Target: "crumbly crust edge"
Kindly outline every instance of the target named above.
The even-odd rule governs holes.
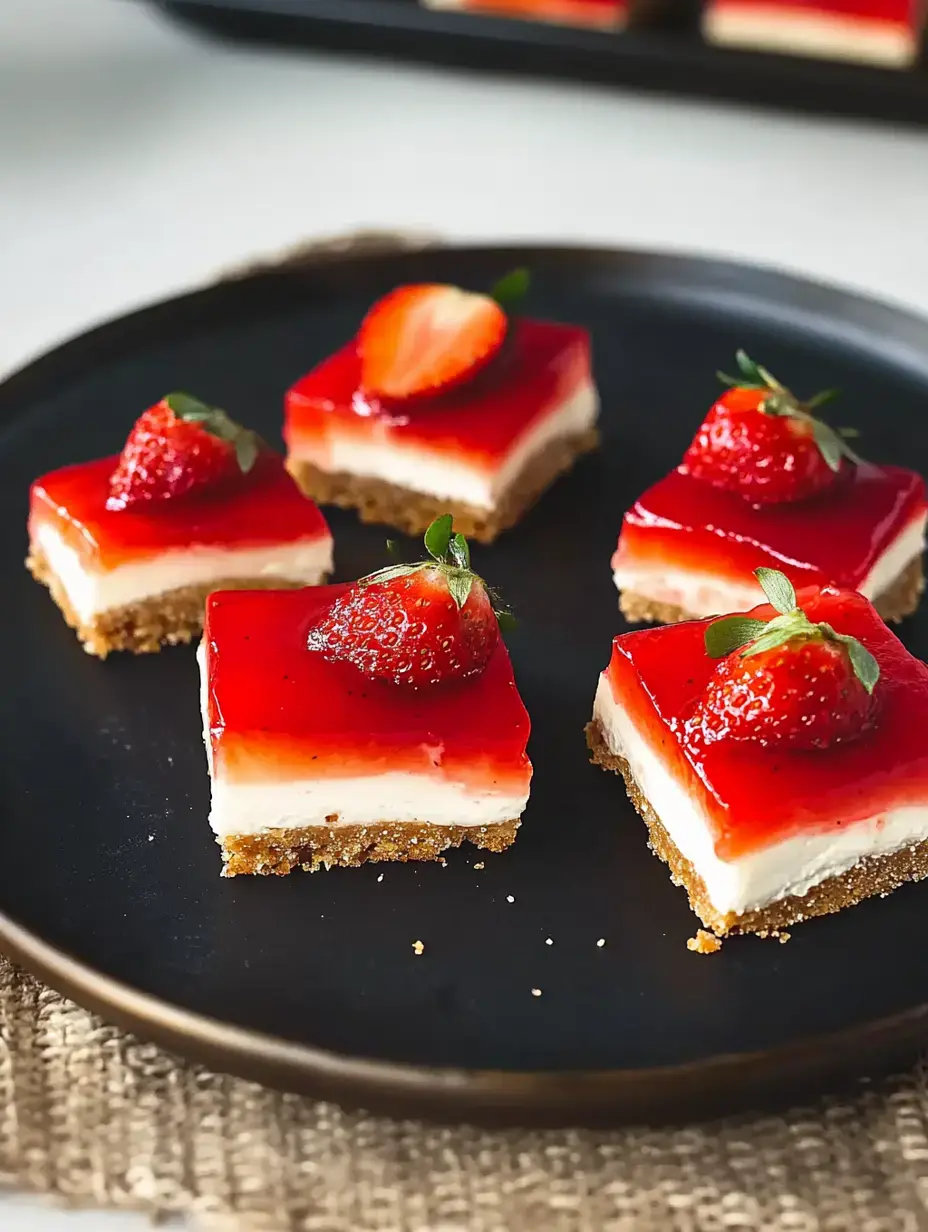
[[[223,857],[223,876],[231,877],[244,874],[285,875],[298,868],[308,871],[337,866],[356,867],[368,862],[439,861],[443,852],[468,841],[478,848],[500,853],[514,842],[521,820],[516,818],[483,826],[439,825],[418,821],[402,822],[374,821],[353,825],[319,825],[271,829],[256,835],[233,835],[218,839]]]
[[[559,475],[571,469],[580,456],[597,449],[600,439],[598,429],[594,427],[584,432],[559,438],[533,455],[505,491],[496,507],[489,510],[438,498],[381,480],[352,475],[347,472],[328,472],[307,461],[288,457],[287,468],[305,494],[320,504],[356,509],[362,521],[392,526],[411,534],[422,534],[437,517],[450,512],[454,516],[455,528],[468,538],[489,544],[504,531],[515,525]]]
[[[841,875],[829,878],[813,887],[804,896],[790,896],[740,915],[719,913],[711,903],[705,884],[692,865],[681,853],[643,793],[626,760],[608,749],[600,724],[594,720],[585,728],[593,763],[623,776],[629,798],[648,828],[650,849],[669,866],[672,881],[686,890],[692,909],[707,928],[720,937],[738,933],[753,933],[763,936],[779,935],[781,930],[814,917],[837,912],[875,895],[885,896],[906,882],[920,880],[928,876],[928,839],[885,855],[864,858]]]
[[[263,577],[218,579],[208,584],[178,588],[127,606],[112,609],[95,617],[91,622],[82,621],[73,610],[62,585],[41,550],[33,543],[25,563],[34,578],[47,587],[69,626],[74,629],[86,652],[102,659],[113,651],[128,651],[136,654],[158,652],[164,644],[189,643],[201,634],[206,597],[214,591],[240,589],[290,589],[304,586],[305,582]]]

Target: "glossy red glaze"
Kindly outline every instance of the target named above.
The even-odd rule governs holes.
[[[490,471],[501,465],[521,435],[569,397],[590,375],[589,333],[579,327],[520,319],[499,356],[472,382],[460,386],[445,397],[389,405],[367,397],[360,389],[360,363],[355,341],[348,344],[297,382],[286,395],[284,436],[291,454],[327,468],[332,438],[371,444],[388,444],[395,448],[450,456]]]
[[[112,457],[58,469],[33,482],[30,497],[29,533],[41,522],[50,522],[64,540],[78,552],[87,568],[107,571],[123,564],[153,558],[167,551],[197,547],[230,548],[260,547],[328,536],[330,532],[318,507],[302,495],[284,468],[282,458],[268,450],[241,481],[212,493],[158,504],[138,513],[134,510],[108,511],[105,506],[110,475],[119,459]]]
[[[615,28],[627,10],[627,0],[461,0],[460,7],[468,11],[533,20],[555,22],[584,26]]]
[[[787,23],[795,17],[835,18],[843,22],[880,25],[885,23],[910,29],[914,35],[920,27],[919,7],[911,0],[711,0],[713,12],[739,12],[745,14],[755,10],[767,20],[774,14]]]
[[[785,573],[796,586],[834,584],[855,590],[903,528],[926,509],[925,482],[917,473],[897,467],[877,467],[865,462],[820,497],[809,501],[755,507],[739,496],[675,470],[647,491],[626,514],[612,567],[675,567],[701,571],[729,580],[748,582],[758,566],[774,567]]]
[[[708,816],[718,857],[729,861],[797,834],[835,831],[889,809],[911,804],[928,805],[928,666],[913,657],[860,595],[831,588],[800,591],[798,600],[812,621],[829,621],[837,631],[857,637],[876,656],[881,672],[874,694],[878,708],[875,725],[855,741],[816,751],[794,751],[759,747],[748,742],[721,740],[706,747],[685,725],[717,665],[704,649],[705,620],[618,635],[606,675],[616,702],[630,714],[656,754]],[[751,614],[767,620],[776,613],[766,604]]]
[[[532,770],[525,751],[531,725],[515,684],[508,654],[501,639],[484,672],[460,682],[415,689],[370,679],[349,663],[332,663],[306,647],[308,631],[349,587],[340,585],[294,591],[220,592],[207,601],[204,639],[208,656],[208,715],[216,771],[239,780],[363,776],[399,771],[441,776],[485,789],[526,790]]]

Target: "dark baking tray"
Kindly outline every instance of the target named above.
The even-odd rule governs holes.
[[[481,70],[549,76],[775,106],[788,109],[924,124],[928,119],[928,74],[922,69],[902,71],[713,48],[701,40],[695,7],[690,17],[672,28],[629,31],[613,34],[550,25],[425,10],[414,0],[157,0],[164,9],[223,36],[363,52]]]

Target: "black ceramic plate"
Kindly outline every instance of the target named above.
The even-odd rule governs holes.
[[[221,35],[293,46],[300,44],[412,59],[465,68],[575,79],[647,90],[728,99],[789,109],[921,123],[928,119],[928,79],[923,68],[908,71],[715,47],[703,42],[698,30],[699,0],[680,0],[675,14],[660,28],[614,33],[423,8],[416,0],[159,0],[168,11]]]
[[[928,325],[894,310],[770,273],[696,260],[587,250],[478,249],[335,260],[223,284],[107,325],[47,356],[0,387],[0,580],[3,590],[1,942],[48,981],[123,1023],[216,1066],[283,1085],[382,1107],[535,1121],[664,1116],[769,1098],[772,1092],[851,1068],[874,1069],[919,1037],[928,1004],[927,885],[797,928],[789,945],[736,938],[710,959],[685,949],[697,922],[656,858],[618,780],[589,765],[582,732],[612,636],[622,628],[608,566],[622,512],[642,488],[674,465],[716,389],[713,374],[741,344],[801,390],[843,387],[842,420],[859,425],[872,458],[928,466]],[[516,674],[533,721],[534,788],[517,844],[499,857],[462,849],[441,865],[381,865],[285,878],[221,880],[219,856],[207,824],[208,792],[192,649],[99,662],[84,655],[47,595],[23,570],[28,483],[49,467],[117,450],[133,417],[170,387],[190,388],[277,438],[284,387],[351,334],[372,298],[399,282],[433,277],[483,288],[516,263],[535,271],[529,310],[589,326],[603,401],[604,448],[554,488],[516,530],[474,555],[478,569],[503,588],[522,619],[510,642]],[[332,514],[338,575],[350,579],[384,562],[384,531]],[[913,652],[928,656],[928,611],[902,631]]]

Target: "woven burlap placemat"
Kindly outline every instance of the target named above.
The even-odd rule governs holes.
[[[157,1215],[188,1213],[194,1225],[229,1232],[660,1232],[725,1232],[746,1228],[795,1232],[906,1232],[928,1226],[928,1086],[924,1069],[865,1090],[849,1101],[828,1100],[784,1116],[735,1119],[676,1130],[566,1131],[503,1131],[440,1127],[368,1117],[188,1065],[96,1018],[0,958],[0,1181],[74,1204],[142,1210]]]
[[[393,1121],[353,1113],[190,1065],[107,1024],[0,957],[0,1183],[72,1205],[141,1210],[153,1216],[187,1215],[193,1225],[226,1232],[673,1232],[727,1232],[738,1228],[793,1232],[903,1232],[928,1227],[928,1069],[862,1088],[851,1098],[825,1100],[785,1115],[733,1119],[675,1130],[565,1131],[497,1131]],[[230,277],[281,263],[296,265],[326,253],[418,246],[427,240],[370,233],[318,242],[229,273]]]

